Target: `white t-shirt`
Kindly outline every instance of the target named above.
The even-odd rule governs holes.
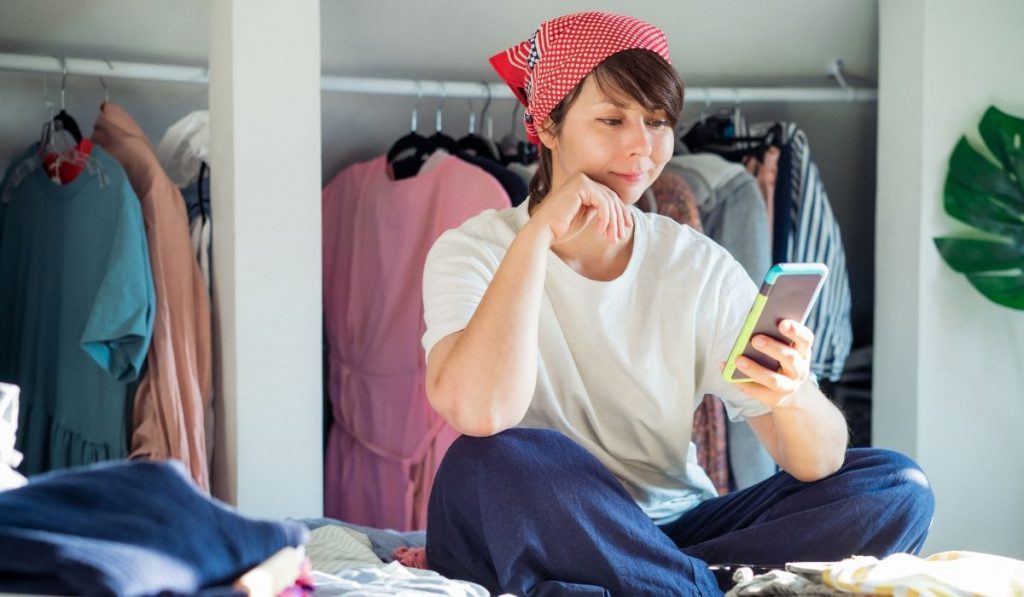
[[[705,236],[666,217],[632,209],[635,225],[633,253],[625,271],[612,282],[586,279],[549,251],[539,325],[538,378],[534,396],[520,427],[557,429],[598,458],[621,482],[646,513],[658,524],[668,523],[703,500],[717,495],[707,474],[698,466],[695,447],[690,440],[694,411],[705,392],[721,397],[732,420],[769,413],[769,409],[721,379],[719,363],[724,362],[758,291],[748,275],[727,251]],[[427,354],[440,339],[466,327],[514,237],[528,219],[528,201],[513,209],[485,211],[439,237],[427,257],[423,284],[426,330],[422,342]]]

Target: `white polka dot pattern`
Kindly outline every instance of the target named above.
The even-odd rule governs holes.
[[[630,49],[646,49],[657,53],[670,63],[667,42],[662,30],[634,17],[597,12],[585,12],[562,16],[544,22],[529,39],[491,57],[491,64],[525,106],[524,124],[531,142],[539,143],[535,126],[543,122],[562,99],[599,64],[614,53]]]

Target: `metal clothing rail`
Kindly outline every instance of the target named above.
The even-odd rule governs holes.
[[[208,82],[208,68],[198,67],[77,58],[0,53],[0,70],[36,73],[177,82],[204,84]],[[847,85],[838,70],[841,63],[837,60],[828,72],[839,82],[839,87],[687,87],[686,101],[697,103],[746,103],[779,102],[791,103],[868,102],[877,100],[877,90],[873,88],[856,88]],[[325,75],[321,77],[321,87],[323,91],[421,97],[485,99],[512,99],[512,92],[503,83],[368,78]]]

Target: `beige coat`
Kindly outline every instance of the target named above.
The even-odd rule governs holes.
[[[151,145],[134,119],[120,106],[107,102],[102,105],[92,139],[120,162],[141,202],[157,299],[156,319],[145,372],[135,395],[131,444],[131,458],[174,459],[182,461],[197,484],[208,493],[209,485],[204,417],[212,394],[211,328],[209,296],[191,246],[186,208],[180,192],[163,171]]]

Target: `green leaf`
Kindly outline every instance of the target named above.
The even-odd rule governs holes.
[[[1007,166],[1007,172],[1015,181],[1019,190],[1024,193],[1024,144],[1024,119],[1012,116],[1002,112],[993,106],[986,111],[979,126],[980,135],[995,157],[1002,163]]]
[[[1013,309],[1024,310],[1024,275],[1006,276],[975,274],[966,274],[969,282],[986,297],[996,303]]]
[[[964,273],[989,272],[1024,268],[1024,244],[1015,244],[1006,242],[947,237],[939,237],[934,240],[939,252],[948,264],[957,272]]]
[[[997,161],[993,161],[976,149],[962,136],[951,154],[943,195],[944,208],[950,216],[978,230],[995,236],[991,239],[952,237],[936,237],[934,242],[942,258],[956,271],[965,274],[972,285],[987,298],[998,304],[1024,311],[1024,119],[1003,113],[991,106],[985,113],[979,126],[981,138]]]
[[[953,180],[972,192],[990,197],[994,200],[1004,203],[1016,208],[1019,214],[1024,208],[1024,193],[1006,171],[994,164],[970,145],[966,138],[962,137],[956,146],[950,160],[950,169],[947,181]]]
[[[944,207],[950,216],[975,228],[1001,236],[1011,237],[1024,233],[1024,221],[1013,209],[994,196],[967,188],[948,176],[946,183]]]

